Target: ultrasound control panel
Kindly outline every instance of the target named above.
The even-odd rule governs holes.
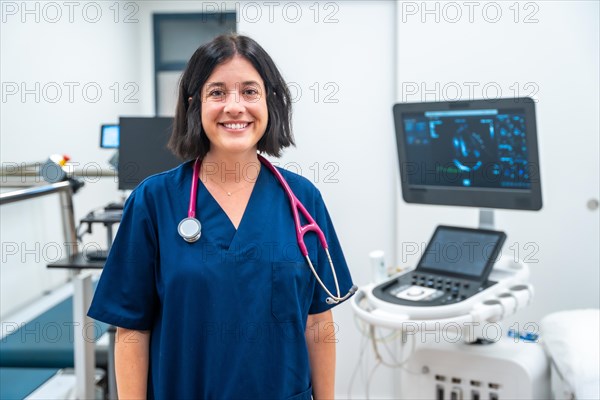
[[[414,306],[436,306],[453,304],[465,300],[494,285],[496,282],[488,280],[483,283],[476,281],[439,275],[423,273],[416,271],[412,271],[397,278],[391,281],[386,282],[376,287],[373,291],[374,296],[384,301],[401,305]]]

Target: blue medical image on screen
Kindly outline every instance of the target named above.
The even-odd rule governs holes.
[[[499,239],[498,235],[480,232],[462,232],[439,230],[432,239],[418,267],[420,267],[442,272],[467,275],[475,278],[481,276],[490,258]]]
[[[120,131],[119,129],[119,125],[103,125],[101,132],[101,148],[119,148],[119,135]]]
[[[406,114],[403,118],[408,163],[406,171],[410,185],[426,185],[464,187],[529,189],[531,185],[529,170],[525,115],[523,110],[475,110],[427,112],[416,114]]]

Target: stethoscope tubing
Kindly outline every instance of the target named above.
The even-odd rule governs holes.
[[[195,161],[193,168],[193,176],[190,193],[190,198],[188,210],[188,218],[195,218],[196,210],[196,206],[198,187],[199,176],[201,161],[199,157]]]
[[[260,155],[258,155],[258,159],[272,172],[280,183],[289,199],[295,225],[297,240],[301,253],[304,257],[308,256],[308,250],[304,241],[304,236],[306,232],[312,231],[316,233],[324,249],[328,249],[328,245],[324,234],[316,222],[309,213],[301,202],[297,198],[286,181],[276,167],[272,165],[269,161]],[[308,222],[309,223],[303,226],[301,224],[298,209],[301,212]]]

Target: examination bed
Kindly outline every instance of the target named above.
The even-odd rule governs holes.
[[[551,382],[553,398],[569,400],[600,399],[600,309],[583,309],[557,312],[544,317],[541,322],[541,341],[551,361]]]
[[[0,399],[22,399],[28,396],[41,386],[48,383],[54,378],[55,382],[52,386],[57,394],[61,392],[69,378],[74,383],[74,377],[62,374],[64,368],[74,368],[74,334],[85,335],[86,340],[93,340],[97,342],[108,330],[108,325],[100,322],[95,321],[82,328],[73,326],[73,299],[70,295],[52,306],[42,313],[27,322],[19,322],[3,321],[5,336],[2,337],[0,347]],[[96,345],[96,367],[106,369],[108,362],[108,347]]]
[[[40,386],[58,373],[60,369],[52,368],[6,368],[2,367],[0,370],[0,399],[6,400],[23,399],[35,392]]]

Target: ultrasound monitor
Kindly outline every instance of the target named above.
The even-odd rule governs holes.
[[[181,162],[167,147],[167,143],[172,130],[173,118],[169,117],[120,117],[120,132],[119,160],[118,177],[120,190],[132,190],[147,177],[177,167]]]
[[[529,98],[419,103],[401,103],[393,106],[403,198],[409,203],[467,206],[485,208],[540,210],[542,203],[534,101]]]

